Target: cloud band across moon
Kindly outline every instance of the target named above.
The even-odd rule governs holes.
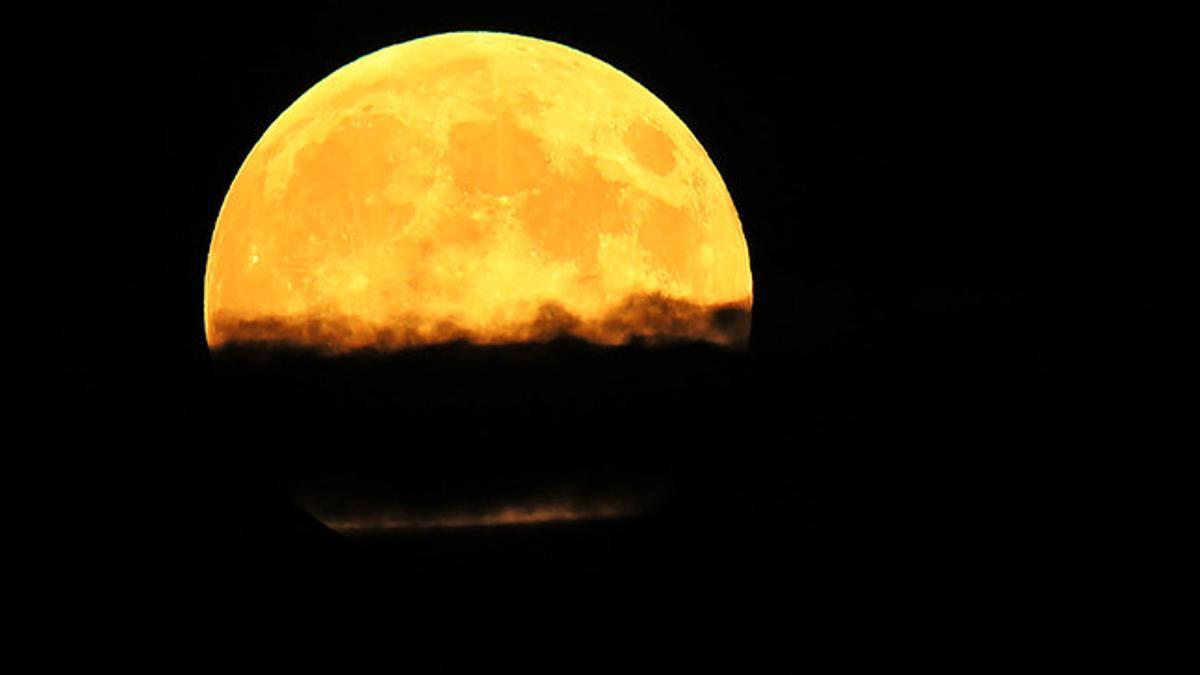
[[[563,338],[576,338],[599,344],[616,346],[638,341],[650,344],[669,344],[679,341],[702,341],[737,348],[745,347],[750,333],[750,311],[748,306],[733,304],[710,307],[653,294],[631,297],[612,311],[596,319],[586,320],[555,304],[543,304],[529,321],[498,323],[486,333],[475,332],[452,320],[433,321],[419,315],[399,316],[383,324],[371,324],[352,316],[262,317],[238,319],[219,315],[213,324],[213,332],[225,349],[283,346],[333,354],[364,350],[388,351],[421,345],[456,342],[492,345],[525,342],[543,342]]]

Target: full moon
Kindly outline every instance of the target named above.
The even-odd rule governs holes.
[[[336,353],[359,349],[395,349],[451,341],[498,344],[573,337],[601,344],[690,340],[737,346],[747,341],[753,288],[747,247],[735,206],[715,166],[690,130],[664,103],[628,76],[595,58],[556,43],[506,33],[444,33],[381,49],[338,69],[303,94],[270,125],[242,164],[225,198],[211,242],[205,281],[205,330],[210,348],[241,343],[293,345]]]

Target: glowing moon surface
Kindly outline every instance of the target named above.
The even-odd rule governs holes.
[[[752,287],[748,250],[733,202],[716,168],[688,127],[655,96],[617,69],[571,48],[542,40],[498,33],[452,33],[428,37],[385,48],[352,62],[314,85],[272,123],[243,163],[223,203],[211,244],[205,280],[205,331],[211,348],[234,343],[284,343],[336,352],[362,348],[389,349],[454,340],[496,344],[572,336],[603,344],[621,344],[633,338],[702,340],[739,345],[748,337]]]

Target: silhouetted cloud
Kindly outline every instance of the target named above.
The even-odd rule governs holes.
[[[344,514],[322,513],[319,508],[312,509],[315,516],[325,525],[338,532],[350,535],[406,530],[443,529],[519,526],[616,519],[634,516],[644,512],[648,506],[647,498],[627,496],[592,500],[568,497],[495,504],[488,507],[474,510],[426,511],[395,509],[377,510],[368,514]]]
[[[342,353],[360,350],[392,351],[414,346],[456,342],[495,344],[548,341],[572,337],[603,345],[621,345],[636,341],[646,344],[667,344],[690,341],[707,342],[742,348],[748,341],[750,329],[749,303],[705,306],[656,294],[633,295],[599,320],[585,320],[556,303],[542,305],[532,320],[519,324],[498,326],[486,332],[470,330],[452,321],[435,321],[415,316],[398,316],[381,326],[348,316],[316,316],[300,318],[265,317],[242,319],[219,316],[213,320],[212,333],[219,348],[248,345],[297,347],[329,353]]]

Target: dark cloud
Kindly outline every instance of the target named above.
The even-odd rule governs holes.
[[[484,505],[474,509],[426,510],[373,504],[366,508],[352,500],[338,499],[331,509],[330,500],[309,504],[309,510],[326,526],[342,534],[355,535],[369,535],[404,530],[416,530],[530,526],[627,518],[642,514],[652,502],[650,495],[616,495],[591,499],[578,495],[563,495],[555,497],[510,500]],[[347,503],[360,508],[347,508]]]
[[[419,316],[399,316],[382,328],[350,316],[317,316],[301,319],[270,317],[247,319],[215,317],[212,332],[222,349],[250,346],[264,347],[274,345],[337,353],[360,350],[392,351],[414,346],[458,342],[489,344],[544,342],[564,338],[576,338],[604,345],[619,345],[634,342],[651,345],[687,342],[709,342],[732,347],[744,347],[748,341],[751,321],[748,306],[735,304],[708,306],[655,294],[633,295],[600,320],[586,321],[555,302],[544,304],[529,323],[503,328],[499,335],[486,335],[472,331],[452,321],[431,322]]]

